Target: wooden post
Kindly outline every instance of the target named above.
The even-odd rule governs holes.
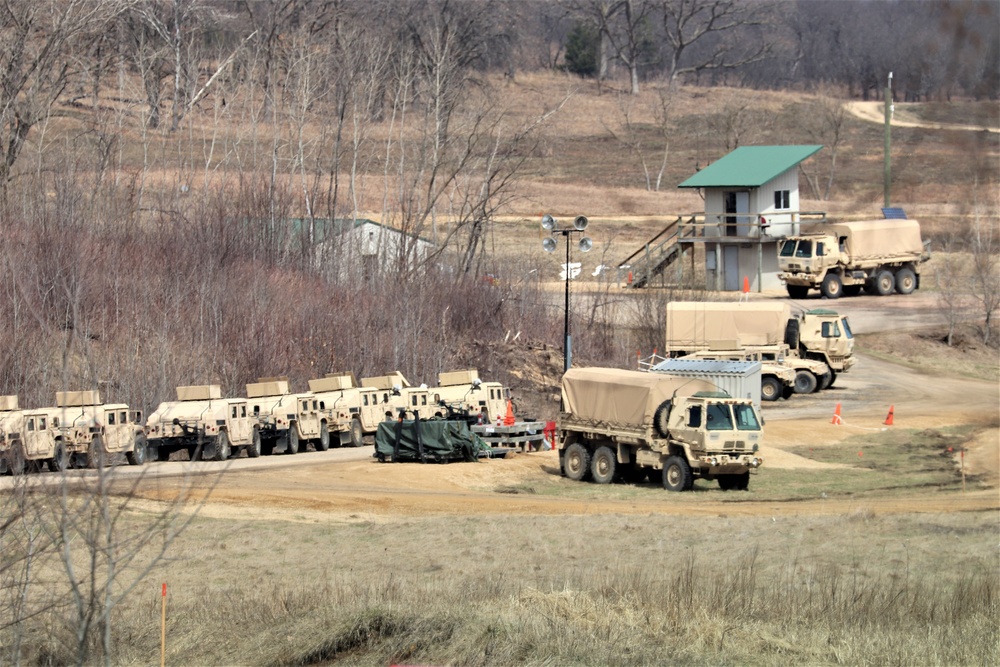
[[[966,477],[964,463],[964,455],[965,451],[964,446],[960,451],[962,481],[963,492],[967,491],[966,490]]]
[[[167,587],[166,583],[162,583],[161,604],[161,667],[165,667],[165,630],[166,608],[166,593]]]

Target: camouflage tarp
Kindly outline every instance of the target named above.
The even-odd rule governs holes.
[[[427,462],[462,461],[478,461],[478,452],[482,449],[489,449],[479,436],[471,432],[466,422],[453,420],[432,420],[420,421],[409,420],[392,422],[386,421],[379,424],[375,439],[375,457],[381,461],[398,462],[408,461]]]

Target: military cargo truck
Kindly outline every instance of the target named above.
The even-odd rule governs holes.
[[[62,443],[67,453],[75,459],[77,463],[93,469],[111,462],[118,454],[124,454],[130,465],[143,465],[146,459],[146,440],[140,411],[132,411],[126,403],[103,404],[98,390],[56,392],[56,407],[43,409],[52,419],[52,427],[57,428],[56,441]]]
[[[848,371],[855,363],[853,356],[854,339],[848,320],[832,310],[814,309],[793,317],[790,304],[779,302],[672,302],[667,304],[665,349],[670,356],[680,356],[703,350],[753,350],[762,352],[767,360],[793,369],[801,376],[796,384],[797,393],[805,393],[811,383],[800,373],[809,372],[817,378],[817,387],[822,390],[833,384],[837,374]],[[814,364],[800,364],[796,358],[822,362],[827,368]]]
[[[150,455],[160,461],[167,461],[173,452],[186,450],[191,461],[206,456],[218,461],[224,461],[243,450],[251,459],[260,456],[262,449],[260,430],[248,408],[248,401],[243,398],[222,398],[220,385],[177,386],[176,391],[177,401],[162,402],[147,419],[145,429]]]
[[[574,480],[590,479],[602,485],[620,479],[635,482],[647,477],[671,491],[691,490],[695,479],[716,480],[723,490],[748,489],[751,470],[757,469],[763,462],[759,452],[763,441],[762,426],[751,400],[734,399],[705,380],[673,377],[666,374],[603,368],[575,368],[565,372],[562,381],[563,410],[557,425],[560,468],[563,475]]]
[[[798,235],[789,237],[780,243],[778,253],[779,277],[784,281],[790,298],[805,298],[811,289],[819,289],[822,295],[831,299],[859,294],[862,289],[871,294],[886,295],[893,293],[909,294],[919,287],[920,265],[931,257],[928,248],[922,241],[918,220],[886,219],[835,223],[819,223],[802,226]]]
[[[374,434],[386,411],[379,403],[378,391],[370,387],[359,387],[353,373],[335,373],[322,378],[308,380],[310,390],[319,403],[319,410],[324,417],[333,442],[354,447],[362,447],[364,434]]]
[[[261,378],[257,383],[246,384],[249,409],[256,420],[261,435],[262,453],[270,456],[277,448],[288,454],[296,454],[310,441],[314,443],[318,451],[325,451],[329,448],[330,436],[325,417],[320,413],[318,400],[310,392],[291,394],[287,378]]]

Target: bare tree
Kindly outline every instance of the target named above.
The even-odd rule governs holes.
[[[1000,304],[1000,241],[997,237],[996,225],[982,214],[977,205],[974,212],[969,242],[972,266],[972,295],[979,304],[983,322],[981,331],[983,344],[990,344],[992,337],[993,319]]]
[[[99,33],[121,12],[131,4],[131,0],[68,0],[62,1],[10,0],[0,4],[0,195],[5,196],[14,165],[32,128],[49,114],[52,106],[68,85],[80,75],[75,63],[75,56],[89,37]]]
[[[769,39],[740,40],[739,33],[752,27],[767,25],[767,4],[740,0],[657,0],[657,7],[665,41],[666,77],[670,82],[683,75],[732,69],[768,58],[772,46]]]
[[[846,115],[844,104],[834,95],[834,91],[828,87],[822,87],[817,97],[804,107],[805,118],[804,122],[810,137],[815,141],[824,145],[827,150],[825,154],[829,161],[829,171],[825,184],[821,187],[818,175],[807,172],[803,169],[815,197],[824,201],[829,199],[835,178],[838,153],[844,138]]]

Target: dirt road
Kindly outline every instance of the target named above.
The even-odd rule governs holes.
[[[908,104],[902,103],[895,103],[890,126],[901,127],[947,130],[969,131],[999,133],[1000,128],[987,126],[929,122],[919,120],[907,111]],[[846,103],[845,107],[849,113],[859,118],[870,122],[884,124],[884,101],[852,101]]]

